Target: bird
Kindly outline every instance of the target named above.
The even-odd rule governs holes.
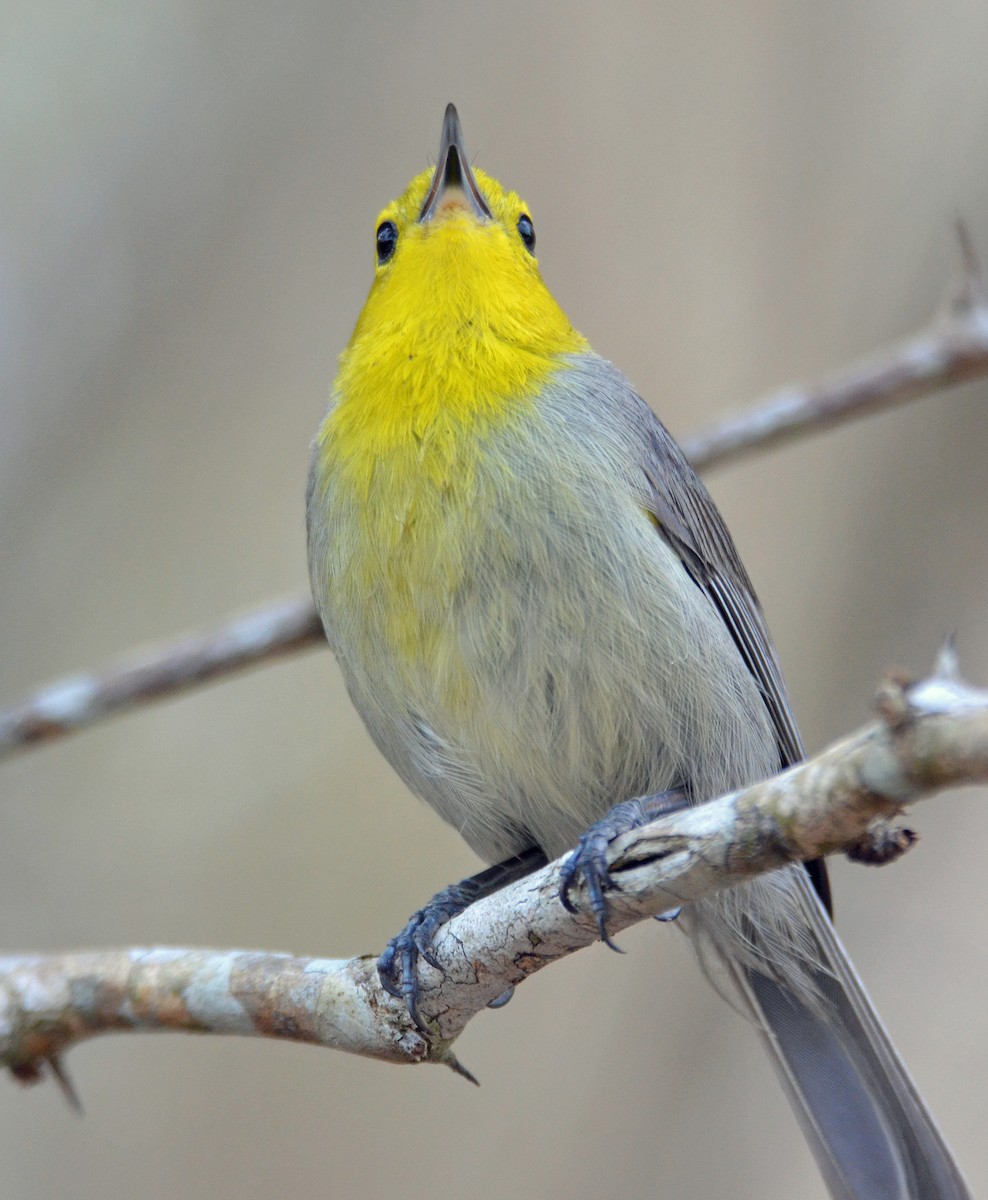
[[[617,831],[684,804],[698,804],[774,774],[804,757],[802,743],[762,608],[720,513],[679,446],[623,374],[578,334],[540,276],[533,219],[521,198],[468,160],[457,110],[446,110],[436,163],[416,176],[375,222],[375,279],[339,364],[328,410],[313,442],[307,496],[308,558],[314,600],[349,693],[372,738],[401,779],[459,833],[490,869],[439,892],[392,941],[378,963],[383,984],[403,1000],[422,1030],[416,970],[441,923],[479,896],[569,851],[561,897],[570,908],[582,882],[605,941],[609,881],[602,851]],[[951,1153],[905,1069],[834,931],[824,864],[794,864],[684,908],[677,918],[712,974],[718,970],[763,1037],[834,1200],[959,1200],[970,1195]]]

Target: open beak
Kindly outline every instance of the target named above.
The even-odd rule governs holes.
[[[445,112],[436,168],[419,217],[420,224],[430,221],[452,191],[457,193],[457,198],[481,220],[492,220],[492,214],[471,170],[465,149],[456,107],[450,102]]]

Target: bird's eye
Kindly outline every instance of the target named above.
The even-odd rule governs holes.
[[[376,231],[376,247],[378,263],[384,265],[393,255],[397,244],[398,234],[397,227],[393,221],[383,221]]]
[[[535,233],[533,224],[531,218],[525,212],[518,218],[517,227],[520,236],[525,246],[529,252],[534,254],[535,240]]]

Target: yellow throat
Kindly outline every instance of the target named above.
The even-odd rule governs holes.
[[[536,401],[540,387],[560,366],[558,355],[588,349],[542,281],[534,253],[534,230],[522,200],[468,162],[455,108],[447,106],[436,168],[414,178],[404,193],[380,214],[377,225],[378,266],[368,298],[340,362],[332,408],[320,436],[320,447],[333,458],[332,470],[347,472],[359,498],[366,499],[373,482],[380,482],[382,465],[390,479],[398,484],[406,471],[426,476],[435,486],[446,487],[451,472],[470,475],[471,448],[485,431],[504,423]]]

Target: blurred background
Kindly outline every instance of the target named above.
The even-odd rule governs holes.
[[[435,154],[444,104],[455,99],[475,161],[524,194],[535,218],[543,274],[579,329],[626,371],[675,433],[686,434],[786,383],[823,376],[925,325],[957,281],[956,215],[988,259],[988,7],[975,1],[846,3],[398,4],[6,0],[0,15],[0,623],[0,701],[13,702],[37,685],[306,588],[302,498],[310,438],[372,273],[375,214]],[[171,1036],[104,1038],[73,1051],[67,1062],[87,1111],[80,1121],[52,1085],[25,1091],[0,1079],[0,1192],[5,1199],[337,1196],[654,1196],[823,1197],[815,1169],[755,1035],[705,984],[677,930],[650,926],[623,935],[624,958],[595,947],[528,983],[506,1010],[478,1017],[457,1047],[482,1089],[441,1070],[406,1070],[284,1044]],[[429,894],[479,866],[464,845],[401,786],[366,738],[328,653],[315,651],[19,756],[0,771],[0,945],[27,950],[149,944],[245,946],[332,956],[377,951]],[[708,475],[767,608],[810,749],[865,721],[880,672],[894,664],[925,672],[944,634],[955,630],[966,674],[988,682],[988,414],[984,381]],[[988,835],[983,794],[954,794],[915,813],[920,847],[886,872],[834,863],[839,925],[876,1002],[978,1193],[988,1189],[985,899],[979,847]]]

